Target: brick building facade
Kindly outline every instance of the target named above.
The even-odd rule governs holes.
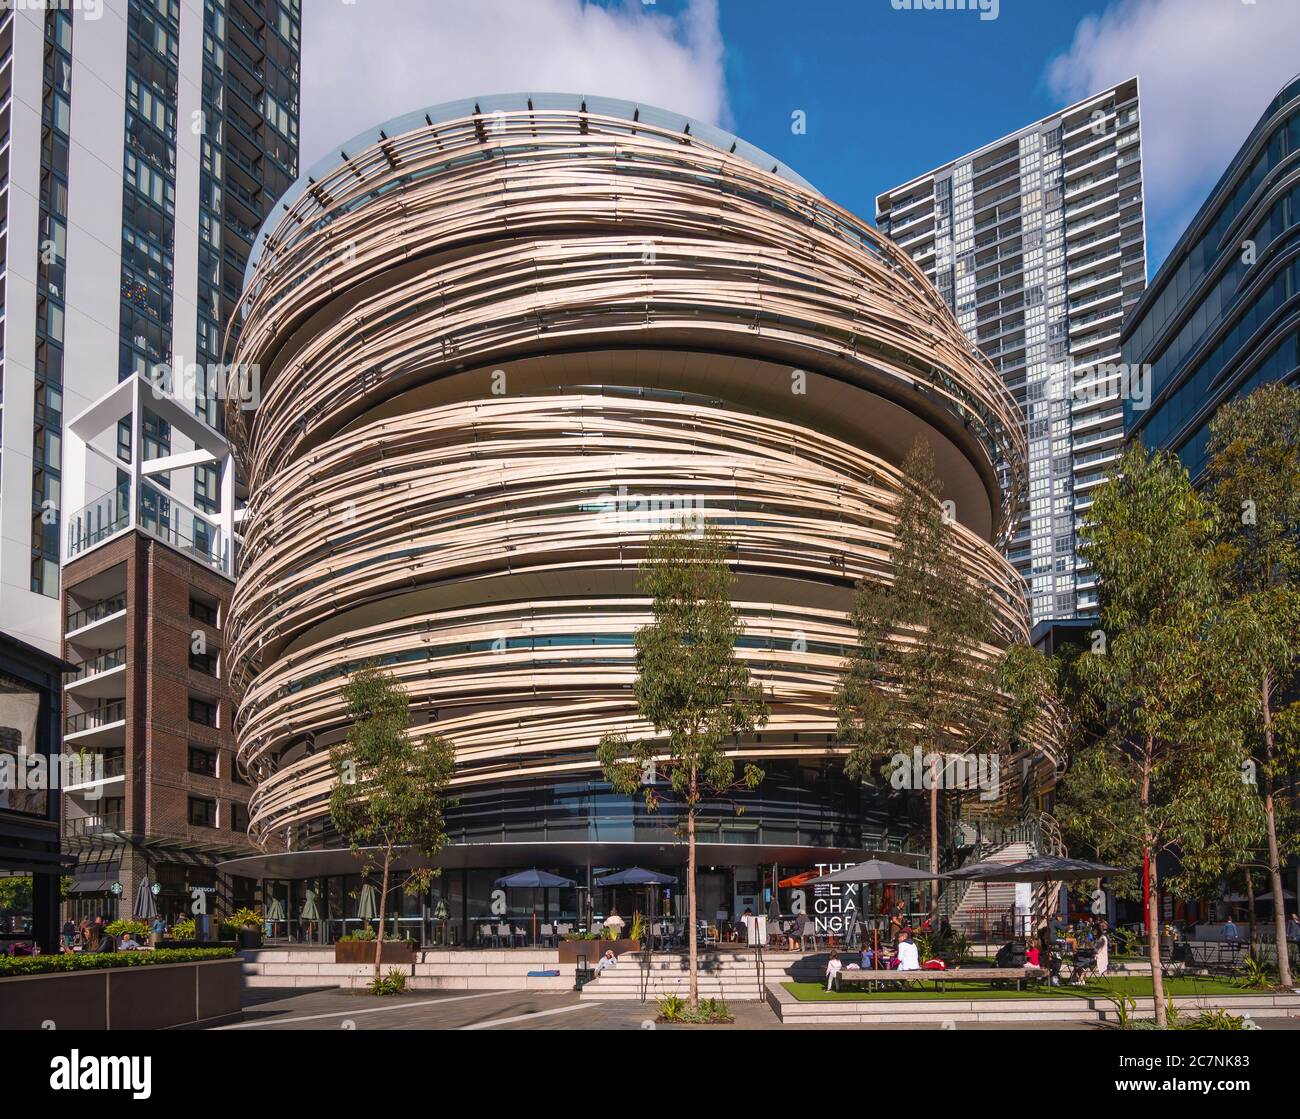
[[[63,573],[66,660],[83,667],[69,676],[63,692],[66,748],[85,750],[103,759],[103,777],[64,791],[65,850],[79,859],[68,909],[72,915],[130,916],[141,880],[158,883],[157,907],[169,920],[191,908],[190,890],[198,885],[215,889],[209,912],[221,913],[255,901],[255,882],[216,873],[219,860],[248,853],[246,804],[251,790],[236,770],[232,729],[233,709],[224,671],[222,631],[234,583],[211,566],[140,531],[128,531],[65,565]]]

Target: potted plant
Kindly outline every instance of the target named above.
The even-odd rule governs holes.
[[[356,932],[346,934],[335,941],[335,962],[348,964],[373,963],[378,951],[378,958],[384,963],[412,965],[419,944],[413,940],[399,940],[385,936],[379,945],[375,945],[376,935],[373,929],[365,928]]]
[[[256,949],[262,947],[263,916],[258,910],[248,907],[242,907],[227,917],[227,923],[234,928],[238,949]]]

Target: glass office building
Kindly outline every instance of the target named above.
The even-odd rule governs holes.
[[[1295,382],[1300,365],[1300,144],[1300,81],[1297,77],[1274,97],[1188,228],[1180,238],[1124,326],[1123,362],[1149,367],[1150,400],[1126,402],[1125,416],[1128,438],[1178,453],[1195,479],[1205,469],[1210,424],[1219,407],[1269,381]]]

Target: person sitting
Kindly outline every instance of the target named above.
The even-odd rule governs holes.
[[[596,965],[595,971],[598,974],[607,969],[615,967],[617,963],[617,958],[611,948],[607,949]]]
[[[121,950],[127,951],[140,950],[140,945],[135,939],[129,930],[122,937],[119,946]]]
[[[917,947],[909,931],[905,928],[897,948],[898,964],[898,970],[903,971],[921,969]]]
[[[839,974],[843,966],[837,951],[832,951],[826,967],[826,990],[830,991],[836,988]]]
[[[1032,941],[1027,941],[1024,954],[1026,966],[1031,966],[1036,968],[1040,966],[1040,948]]]

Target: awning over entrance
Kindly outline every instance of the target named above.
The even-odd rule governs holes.
[[[683,865],[688,857],[685,843],[636,843],[536,842],[526,843],[455,844],[447,847],[432,863],[446,869],[475,868],[525,868],[534,866],[595,867],[619,867],[636,866],[671,868]],[[697,857],[700,867],[767,866],[796,867],[860,862],[877,857],[900,863],[920,864],[926,856],[864,849],[783,845],[697,843]],[[271,853],[227,860],[217,865],[220,872],[254,878],[300,878],[357,873],[361,862],[347,847],[327,850]],[[399,870],[424,865],[431,861],[417,858],[398,860]]]
[[[69,888],[69,893],[94,893],[107,892],[116,879],[109,877],[88,877],[75,880]]]

